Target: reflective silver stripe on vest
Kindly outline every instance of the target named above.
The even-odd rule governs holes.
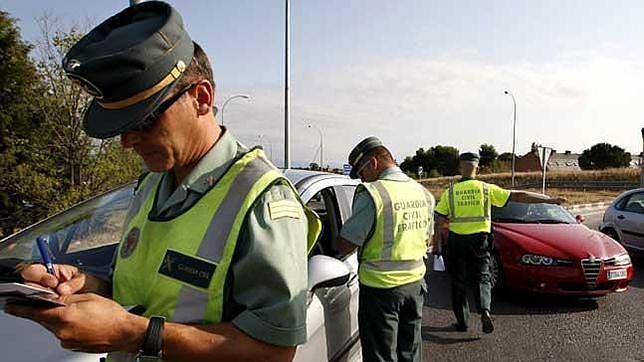
[[[253,186],[261,177],[274,168],[263,157],[257,157],[249,162],[233,181],[229,190],[213,218],[207,230],[196,256],[214,262],[219,262],[223,256],[224,250],[236,216]],[[198,322],[205,320],[206,308],[209,301],[208,294],[192,287],[182,286],[180,291],[172,321],[179,322]]]
[[[454,217],[454,194],[453,186],[451,183],[449,190],[450,214],[450,218],[449,221],[453,223],[483,222],[490,220],[490,211],[489,196],[489,192],[487,184],[483,183],[483,196],[484,206],[483,204],[484,212],[484,216],[466,217]]]
[[[384,225],[383,242],[383,247],[380,259],[391,260],[394,241],[394,230],[393,225],[394,221],[392,200],[388,192],[380,182],[376,181],[373,184],[383,202],[383,221]]]
[[[377,261],[366,261],[362,262],[362,266],[373,270],[385,272],[392,271],[408,271],[416,269],[425,266],[423,259],[419,260],[393,261],[387,261],[383,260]]]
[[[131,202],[125,219],[124,228],[127,228],[133,217],[139,213],[140,209],[154,187],[156,187],[158,184],[160,174],[153,173],[146,176],[142,182],[146,182],[142,189],[139,189],[135,194]],[[127,229],[126,232],[130,232]]]

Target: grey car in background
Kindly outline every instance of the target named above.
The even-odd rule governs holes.
[[[282,173],[292,181],[301,197],[322,219],[323,230],[318,243],[310,254],[308,267],[309,283],[307,318],[308,343],[298,347],[294,361],[360,361],[361,357],[358,333],[357,314],[358,302],[357,253],[342,258],[335,247],[335,240],[342,225],[350,215],[353,195],[358,183],[345,176],[319,172],[288,170]],[[81,203],[0,241],[0,270],[6,270],[20,261],[40,258],[34,241],[37,236],[46,235],[55,263],[75,265],[88,272],[104,277],[108,275],[112,258],[120,239],[126,212],[133,194],[134,182]],[[97,362],[102,355],[78,353],[62,349],[54,336],[42,327],[30,321],[16,318],[0,311],[0,360],[10,362]]]
[[[622,244],[629,251],[640,254],[644,254],[644,187],[638,189],[630,190],[620,194],[606,210],[603,217],[603,222],[600,227],[600,231],[608,235]]]

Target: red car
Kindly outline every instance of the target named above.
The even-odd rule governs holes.
[[[494,208],[492,213],[494,241],[493,258],[491,269],[494,287],[538,293],[586,296],[599,296],[614,292],[625,291],[633,277],[633,267],[628,253],[618,242],[599,232],[589,229],[562,207],[557,205],[543,204],[527,204],[510,202],[504,208]]]

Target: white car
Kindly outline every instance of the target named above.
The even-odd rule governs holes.
[[[603,217],[603,222],[600,227],[600,231],[608,235],[622,244],[627,249],[633,252],[644,253],[644,187],[638,189],[630,190],[620,194],[606,210]]]
[[[308,342],[298,348],[295,361],[361,361],[357,318],[358,299],[357,258],[356,252],[342,260],[338,258],[335,240],[342,225],[350,215],[353,196],[357,182],[344,176],[318,172],[287,170],[283,174],[292,181],[302,198],[323,220],[323,229],[320,240],[309,257],[309,292],[307,316]],[[35,242],[36,236],[47,235],[55,263],[71,264],[102,277],[108,274],[112,257],[122,232],[122,226],[135,184],[131,183],[79,204],[0,241],[0,281],[9,281],[7,272],[20,260],[40,259]],[[61,348],[57,339],[42,327],[30,321],[0,313],[0,360],[10,362],[91,362],[97,362],[102,355],[72,352]]]

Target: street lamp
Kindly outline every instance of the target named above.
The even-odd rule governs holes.
[[[511,188],[514,188],[515,184],[515,162],[516,154],[515,156],[516,138],[516,101],[514,96],[511,91],[506,90],[504,93],[511,96],[513,103],[513,137],[512,146],[511,181]]]
[[[258,140],[261,145],[263,143],[262,140],[266,140],[268,142],[269,148],[269,157],[271,162],[273,162],[273,145],[271,141],[266,138],[264,134],[259,134],[258,136]]]
[[[309,128],[313,128],[317,130],[319,134],[320,138],[320,169],[323,170],[324,164],[324,139],[323,134],[320,128],[312,124],[307,124],[308,129]]]
[[[228,102],[232,101],[234,99],[240,98],[247,99],[251,98],[247,95],[241,94],[236,94],[238,95],[233,95],[228,97],[224,102],[221,109],[221,124],[224,125],[224,114],[225,106],[226,106]]]

